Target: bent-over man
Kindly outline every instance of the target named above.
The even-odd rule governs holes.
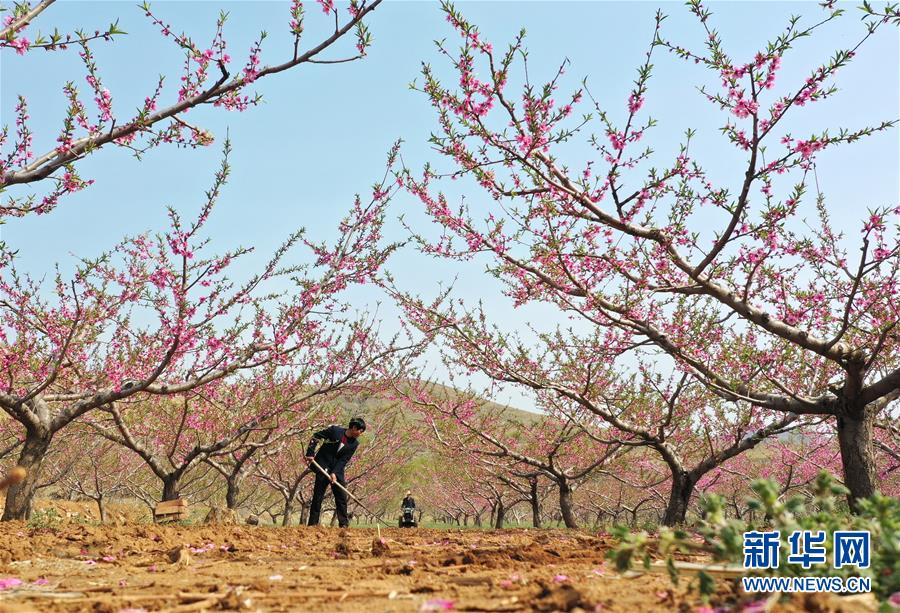
[[[337,484],[346,487],[344,470],[359,444],[357,438],[367,429],[363,418],[356,417],[350,420],[347,428],[334,425],[315,433],[306,451],[306,461],[311,467],[315,475],[315,480],[308,521],[309,526],[319,525],[321,509],[327,487],[330,483],[334,495],[337,519],[340,527],[346,527],[350,524],[347,512],[348,495]],[[324,474],[311,464],[313,460],[328,474]],[[321,441],[321,446],[316,453],[316,447]]]

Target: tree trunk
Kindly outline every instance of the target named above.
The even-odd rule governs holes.
[[[300,525],[306,525],[308,517],[308,510],[309,506],[306,504],[301,502],[300,515]]]
[[[290,518],[293,512],[293,498],[286,500],[284,507],[284,516],[282,520],[282,526],[290,526]]]
[[[572,494],[572,489],[565,480],[559,481],[560,509],[563,521],[566,527],[572,529],[578,529],[578,525],[573,511]]]
[[[106,523],[106,509],[103,496],[99,496],[99,497],[95,499],[98,509],[100,521],[101,524]]]
[[[178,489],[181,474],[171,474],[163,479],[162,501],[169,501],[179,499],[179,493]]]
[[[853,512],[858,512],[858,499],[870,497],[876,493],[876,469],[874,460],[873,437],[874,414],[864,410],[850,412],[837,416],[837,425],[838,437],[844,474],[844,482],[849,491],[848,502]]]
[[[630,511],[632,516],[631,522],[630,523],[630,527],[635,530],[637,523],[637,519],[639,508],[640,507],[636,507],[634,510]]]
[[[530,501],[532,513],[533,528],[541,528],[541,524],[540,503],[538,493],[538,481],[535,479],[530,482]]]
[[[692,475],[683,471],[673,472],[673,476],[669,499],[662,522],[663,525],[671,527],[684,523],[689,504],[696,482]]]
[[[237,478],[230,477],[227,479],[226,500],[226,508],[233,510],[237,510],[238,504],[238,499],[240,492],[240,480]]]
[[[26,520],[30,518],[33,499],[39,477],[42,464],[52,439],[52,434],[45,430],[41,432],[28,431],[23,447],[18,459],[18,465],[26,469],[26,477],[22,482],[14,484],[8,489],[2,521],[19,520]]]
[[[502,529],[504,526],[504,522],[506,510],[502,502],[498,502],[496,513],[495,529]]]

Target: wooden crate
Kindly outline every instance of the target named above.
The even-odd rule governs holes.
[[[154,522],[180,521],[188,518],[189,514],[189,505],[187,500],[183,499],[175,499],[177,500],[164,501],[157,504],[154,510]]]

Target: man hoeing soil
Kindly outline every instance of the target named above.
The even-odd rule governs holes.
[[[350,420],[347,428],[334,425],[315,433],[306,451],[306,463],[312,467],[315,477],[315,483],[309,513],[308,526],[319,525],[321,508],[327,487],[331,485],[335,500],[336,513],[340,527],[346,527],[350,524],[347,512],[348,495],[345,490],[346,484],[344,470],[359,444],[357,438],[367,429],[363,418],[356,417]],[[316,453],[316,447],[321,442],[321,446]],[[319,466],[313,466],[313,462]]]

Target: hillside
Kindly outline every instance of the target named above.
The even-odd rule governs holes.
[[[405,407],[400,403],[376,395],[370,396],[343,396],[329,402],[340,404],[346,419],[358,415],[365,417],[369,416],[382,415],[384,411],[392,409],[398,412],[403,419],[414,423],[422,419],[421,415]],[[483,400],[483,409],[491,412],[502,411],[512,421],[532,426],[543,418],[543,414],[522,410],[511,406],[498,404],[487,400]],[[452,387],[430,382],[429,386],[438,396],[453,397],[463,393]]]

